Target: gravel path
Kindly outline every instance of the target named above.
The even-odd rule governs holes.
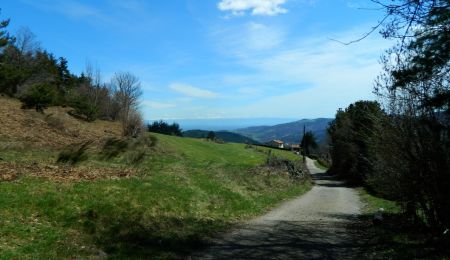
[[[306,194],[283,204],[266,214],[248,222],[219,238],[213,240],[211,246],[206,250],[193,255],[191,259],[349,259],[356,258],[362,248],[362,244],[358,242],[358,228],[352,228],[352,224],[360,213],[361,203],[355,190],[346,186],[343,182],[333,179],[315,166],[312,160],[308,159],[307,164],[315,180],[315,186]]]

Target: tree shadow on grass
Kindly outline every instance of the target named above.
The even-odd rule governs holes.
[[[405,239],[398,239],[398,235],[407,235],[405,227],[400,227],[394,222],[388,222],[381,226],[374,226],[371,222],[373,216],[367,215],[358,216],[345,214],[323,214],[324,221],[267,221],[253,225],[245,225],[233,231],[222,237],[215,239],[208,249],[191,255],[193,259],[447,259],[449,255],[446,247],[440,247],[435,244],[427,243],[420,237]]]
[[[425,227],[414,225],[407,221],[402,214],[388,214],[384,216],[384,220],[381,224],[377,225],[372,224],[373,215],[367,214],[358,216],[358,220],[354,226],[359,229],[362,237],[367,245],[369,246],[362,256],[369,259],[450,259],[450,241],[437,234],[435,234]]]
[[[98,246],[110,257],[123,258],[167,258],[174,259],[181,258],[193,251],[203,248],[207,245],[206,238],[211,236],[212,233],[223,229],[228,226],[224,221],[192,218],[164,217],[153,218],[145,217],[141,212],[123,211],[117,214],[106,216],[100,216],[91,211],[84,214],[83,223],[83,228],[85,232],[91,235]]]
[[[363,258],[372,259],[421,259],[441,259],[449,256],[447,248],[428,242],[424,236],[420,236],[421,231],[417,230],[412,237],[410,227],[400,225],[396,216],[389,216],[381,226],[373,226],[371,214],[358,216],[342,214],[338,215],[324,215],[324,221],[268,221],[261,223],[242,226],[225,234],[218,234],[230,225],[222,220],[203,219],[188,217],[159,216],[158,218],[145,216],[141,211],[123,210],[117,213],[100,215],[94,210],[88,210],[83,215],[83,227],[86,233],[90,234],[96,243],[110,258],[161,258],[180,259],[190,255],[194,259],[359,259]],[[334,222],[326,219],[334,219]],[[210,238],[215,234],[216,238]]]

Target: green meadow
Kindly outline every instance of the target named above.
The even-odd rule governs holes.
[[[129,145],[106,159],[100,148],[91,148],[86,151],[86,159],[72,167],[56,163],[60,151],[47,149],[1,148],[0,153],[5,163],[14,163],[18,165],[45,165],[50,168],[62,167],[91,170],[110,168],[116,171],[131,169],[134,173],[126,177],[120,177],[66,180],[54,179],[50,173],[43,176],[28,174],[26,170],[13,180],[0,182],[0,258],[13,258],[122,257],[178,258],[204,246],[210,237],[229,228],[233,225],[263,213],[285,200],[305,193],[311,186],[309,180],[297,180],[282,171],[273,171],[263,168],[270,149],[233,143],[220,144],[203,140],[153,134],[145,136],[152,145],[141,145],[142,141],[130,140],[135,144]],[[272,150],[271,154],[281,158],[299,160],[298,156],[286,151]]]

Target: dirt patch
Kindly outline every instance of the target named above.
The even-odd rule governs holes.
[[[133,168],[119,169],[111,168],[87,167],[83,166],[77,167],[70,166],[48,165],[37,164],[25,165],[15,164],[17,163],[4,162],[6,163],[0,163],[0,181],[11,181],[15,180],[21,176],[30,176],[47,178],[53,181],[62,182],[67,182],[88,180],[109,179],[129,178],[138,174],[138,170]]]

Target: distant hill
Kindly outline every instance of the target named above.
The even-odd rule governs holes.
[[[304,119],[288,123],[280,124],[272,126],[257,126],[245,128],[238,129],[232,132],[234,132],[263,143],[271,140],[278,139],[288,143],[299,143],[303,132],[304,125],[306,125],[306,130],[314,133],[318,141],[319,142],[323,142],[326,138],[326,129],[328,125],[333,119],[329,118],[320,118],[316,119]]]
[[[248,137],[235,133],[227,131],[214,131],[216,138],[220,139],[226,142],[242,143],[246,143],[257,144],[258,142]],[[183,137],[200,138],[206,138],[206,137],[210,131],[204,130],[189,130],[183,132]]]
[[[231,131],[237,129],[249,127],[253,126],[268,125],[273,125],[291,122],[297,119],[294,118],[217,118],[213,119],[164,119],[165,122],[172,123],[178,123],[183,130],[195,130],[199,129],[213,131]],[[147,123],[151,123],[158,118],[156,118],[152,121]]]

